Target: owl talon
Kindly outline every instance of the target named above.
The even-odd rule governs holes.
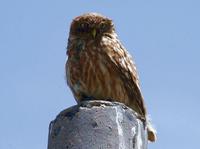
[[[109,98],[105,100],[108,101],[112,102],[115,101],[111,98]]]
[[[83,95],[82,94],[80,101],[86,101],[91,100],[95,100],[95,98],[91,96]]]

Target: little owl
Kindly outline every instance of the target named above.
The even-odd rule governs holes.
[[[148,137],[150,141],[156,141],[156,135],[155,131],[151,126],[151,125],[148,121],[147,114],[142,94],[141,93],[138,76],[136,71],[136,67],[131,56],[129,55],[128,51],[124,48],[119,40],[115,30],[113,22],[108,18],[96,13],[89,13],[77,17],[73,20],[71,24],[69,37],[68,42],[67,51],[68,59],[66,63],[66,74],[67,82],[72,91],[75,98],[78,102],[85,100],[93,99],[98,100],[112,100],[123,103],[131,108],[147,123]]]

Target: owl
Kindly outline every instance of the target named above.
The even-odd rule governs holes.
[[[66,77],[67,83],[72,91],[75,98],[77,102],[93,99],[98,100],[111,100],[123,103],[134,110],[143,120],[147,122],[148,139],[153,142],[156,140],[156,135],[155,131],[148,122],[147,113],[140,87],[139,82],[138,76],[135,65],[132,58],[128,52],[123,46],[117,36],[112,20],[100,14],[94,13],[88,13],[77,17],[72,21],[69,34],[67,50],[68,59],[65,66],[66,72]]]

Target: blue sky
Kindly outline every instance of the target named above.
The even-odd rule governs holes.
[[[99,12],[113,19],[120,39],[124,45],[135,58],[140,77],[142,91],[150,114],[157,129],[158,133],[158,139],[157,143],[149,145],[149,149],[178,149],[199,148],[200,129],[199,125],[200,121],[200,96],[199,91],[200,77],[200,21],[199,17],[200,13],[200,1],[188,0],[170,0],[166,1],[152,0],[142,0],[138,1],[132,0],[123,1],[112,0],[108,1],[104,0],[100,1],[90,0],[85,1],[79,0],[68,1],[64,0],[56,1],[48,0],[38,1],[40,0],[29,1],[21,0],[15,1],[9,0],[5,1],[1,0],[0,5],[0,96],[0,149],[42,149],[47,147],[48,126],[49,122],[62,110],[75,104],[73,97],[65,82],[64,75],[64,66],[66,59],[65,50],[69,29],[70,22],[74,17],[86,12]]]

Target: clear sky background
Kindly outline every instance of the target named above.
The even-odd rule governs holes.
[[[48,126],[51,120],[53,120],[60,111],[75,104],[73,97],[65,82],[64,76],[64,66],[66,59],[65,54],[70,22],[74,17],[86,12],[99,12],[113,19],[120,39],[124,45],[134,57],[137,65],[140,77],[142,91],[150,114],[157,129],[158,133],[158,139],[157,143],[149,145],[149,149],[192,149],[199,148],[200,134],[200,91],[199,87],[200,81],[200,1],[196,0],[169,0],[165,1],[157,0],[128,0],[124,1],[112,0],[91,1],[75,0],[72,1],[62,0],[57,1],[53,0],[1,0],[0,3],[0,149],[42,149],[47,148]]]

